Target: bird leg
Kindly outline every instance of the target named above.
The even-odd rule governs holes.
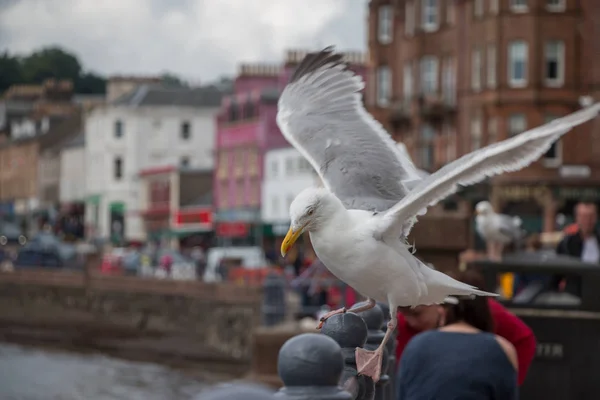
[[[366,304],[358,306],[353,307],[348,310],[344,307],[336,310],[331,311],[327,313],[320,318],[320,322],[317,329],[321,329],[325,321],[332,316],[338,314],[349,312],[357,313],[365,311],[372,309],[376,305],[376,301],[368,297]]]
[[[381,376],[382,369],[383,353],[387,342],[393,334],[397,325],[397,316],[392,313],[392,318],[387,325],[387,330],[381,343],[377,349],[373,351],[366,350],[362,348],[356,348],[355,355],[358,374],[371,377],[374,382],[378,382]]]

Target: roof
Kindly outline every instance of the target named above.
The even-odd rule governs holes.
[[[49,130],[46,134],[33,137],[39,140],[40,150],[54,149],[62,147],[66,143],[82,132],[82,117],[80,112],[77,113],[60,122]]]
[[[112,104],[114,105],[137,106],[178,106],[201,107],[212,107],[216,108],[220,107],[223,91],[214,85],[195,88],[170,87],[159,85],[145,84],[139,86],[132,91],[116,99]]]
[[[75,136],[69,139],[62,143],[62,148],[72,148],[83,147],[85,144],[85,136],[83,132],[80,132]]]

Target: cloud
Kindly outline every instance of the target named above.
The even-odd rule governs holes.
[[[188,79],[205,81],[234,73],[239,62],[280,62],[286,48],[316,48],[334,44],[341,49],[366,50],[366,18],[367,0],[69,0],[0,0],[0,50],[23,53],[49,45],[59,45],[76,53],[86,69],[106,74],[154,74],[164,71],[172,71]]]

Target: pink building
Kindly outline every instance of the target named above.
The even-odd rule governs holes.
[[[261,186],[263,175],[263,157],[268,150],[290,146],[279,130],[276,123],[277,103],[280,92],[288,81],[297,64],[306,55],[306,51],[288,51],[283,65],[260,64],[242,64],[234,84],[234,94],[224,98],[217,122],[216,161],[214,184],[214,203],[217,223],[216,232],[218,237],[230,239],[229,244],[257,245],[261,243],[262,231],[262,224],[260,220]],[[363,53],[346,53],[347,60],[355,71],[364,77],[367,72]]]

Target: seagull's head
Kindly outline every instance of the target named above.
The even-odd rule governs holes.
[[[341,204],[337,198],[326,189],[322,188],[307,188],[300,193],[293,201],[290,206],[290,215],[291,225],[281,245],[281,254],[284,257],[304,231],[314,231],[320,228],[330,217]]]
[[[490,202],[488,201],[481,201],[476,205],[475,212],[478,215],[489,215],[493,213],[494,211],[492,206]]]

